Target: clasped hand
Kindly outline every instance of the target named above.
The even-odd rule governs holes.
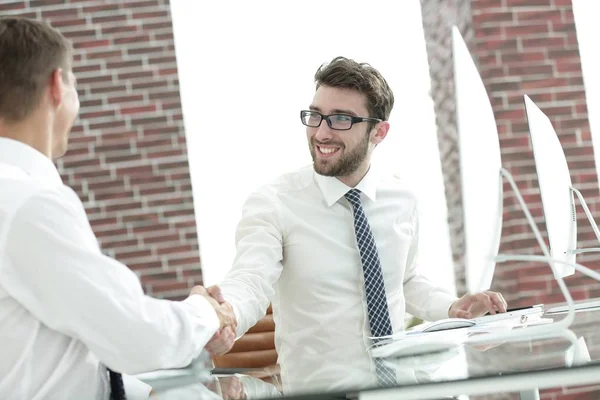
[[[220,328],[206,345],[205,348],[211,355],[220,355],[226,353],[232,348],[235,341],[237,325],[237,321],[231,305],[226,302],[220,290],[217,286],[212,286],[207,289],[202,286],[195,286],[189,295],[200,295],[206,298],[213,307],[220,321]]]

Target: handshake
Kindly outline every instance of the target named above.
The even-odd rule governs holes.
[[[189,295],[200,295],[206,298],[213,307],[220,321],[220,328],[207,344],[205,348],[212,356],[219,355],[226,353],[232,348],[235,341],[237,325],[237,321],[231,305],[225,301],[218,286],[212,286],[207,289],[202,286],[195,286]]]

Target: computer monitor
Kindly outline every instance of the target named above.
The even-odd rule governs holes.
[[[465,43],[457,27],[452,28],[456,108],[461,176],[465,243],[465,251],[464,255],[467,289],[471,292],[480,292],[490,288],[494,273],[500,242],[502,222],[502,187],[500,147],[496,123],[491,104],[481,77]]]
[[[575,254],[577,234],[577,224],[573,192],[571,190],[572,184],[566,158],[559,140],[550,120],[542,111],[526,94],[524,100],[530,136],[538,178],[543,210],[548,236],[551,256],[555,259],[575,262]],[[573,267],[555,263],[556,272],[564,276],[571,275],[575,272]]]

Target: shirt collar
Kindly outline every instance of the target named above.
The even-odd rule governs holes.
[[[46,156],[27,144],[8,138],[0,137],[0,164],[7,164],[16,167],[20,169],[32,177],[36,179],[47,181],[51,183],[62,183],[62,180],[53,162]]]
[[[314,172],[315,178],[329,208],[334,204],[352,188],[348,186],[335,177],[324,176]],[[355,188],[359,190],[364,194],[372,201],[376,201],[376,192],[379,175],[372,163],[367,173]]]

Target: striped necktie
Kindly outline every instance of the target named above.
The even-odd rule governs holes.
[[[355,235],[362,263],[369,321],[371,333],[375,344],[380,341],[382,337],[391,336],[393,333],[380,261],[374,238],[362,206],[360,196],[361,192],[357,189],[352,189],[344,196],[353,207]],[[383,385],[393,385],[397,383],[395,371],[385,366],[380,359],[374,359],[379,383]]]

